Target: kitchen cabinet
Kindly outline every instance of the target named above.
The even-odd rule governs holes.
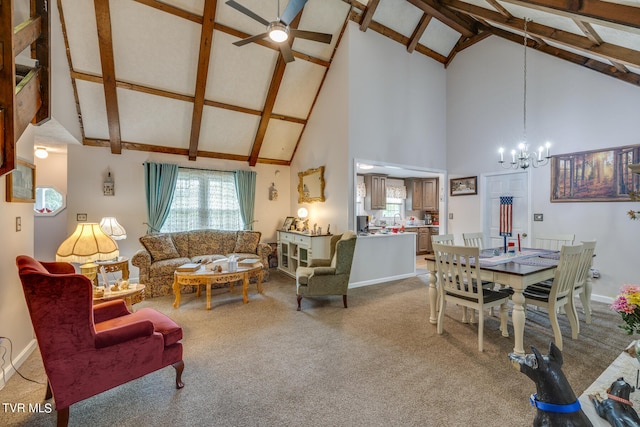
[[[432,248],[431,237],[431,233],[432,227],[411,227],[409,228],[405,228],[405,232],[412,232],[416,233],[416,255],[419,255],[433,252]]]
[[[365,210],[384,210],[386,207],[386,175],[381,175],[369,174],[364,176],[364,180],[366,188],[365,205]]]
[[[422,210],[427,211],[438,211],[439,207],[438,188],[438,178],[432,178],[418,179],[410,178],[405,180],[405,184],[408,188],[406,204],[407,208],[416,211]]]
[[[331,235],[318,235],[320,236],[288,231],[277,231],[278,257],[278,269],[283,272],[295,278],[296,270],[299,266],[304,267],[309,266],[314,259],[329,259],[330,255]]]

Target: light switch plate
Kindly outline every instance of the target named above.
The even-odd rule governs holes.
[[[536,221],[543,221],[543,215],[542,213],[538,213],[533,215],[533,220]]]

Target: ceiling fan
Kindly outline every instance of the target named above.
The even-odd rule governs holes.
[[[308,0],[290,0],[286,7],[280,16],[279,3],[278,1],[278,13],[279,17],[274,21],[270,22],[233,0],[228,0],[226,4],[266,26],[266,32],[232,43],[237,46],[242,46],[249,43],[268,37],[279,45],[280,51],[286,63],[294,61],[290,45],[287,41],[289,36],[301,38],[324,43],[330,43],[332,38],[331,34],[300,30],[288,27],[294,18],[298,15]]]

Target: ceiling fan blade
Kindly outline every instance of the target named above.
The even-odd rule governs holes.
[[[332,38],[331,34],[315,32],[295,29],[290,29],[290,34],[295,37],[311,40],[328,44],[331,43]]]
[[[242,46],[247,44],[261,39],[268,36],[268,33],[263,33],[257,35],[240,40],[233,43],[234,45],[238,46]]]
[[[285,9],[280,17],[280,21],[284,23],[285,25],[289,25],[302,9],[308,0],[290,0]]]
[[[295,60],[294,59],[290,46],[287,42],[281,42],[283,43],[279,43],[280,50],[284,59],[286,63],[292,62]]]
[[[242,13],[261,23],[266,26],[267,26],[271,23],[258,15],[247,8],[241,5],[235,1],[233,0],[229,0],[225,3]]]

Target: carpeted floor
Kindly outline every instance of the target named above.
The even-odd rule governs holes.
[[[173,317],[184,329],[184,390],[174,389],[174,370],[169,367],[71,406],[70,426],[449,426],[530,426],[535,412],[527,399],[536,390],[533,382],[513,368],[506,355],[513,349],[513,339],[500,336],[498,317],[485,320],[484,353],[477,351],[477,325],[461,324],[461,309],[448,305],[443,335],[437,335],[435,326],[429,323],[427,287],[422,279],[414,278],[349,290],[349,309],[343,309],[341,297],[303,299],[303,312],[295,311],[295,282],[275,271],[260,296],[251,285],[248,305],[242,304],[241,289],[215,291],[210,312],[205,309],[204,293],[198,300],[194,294],[183,295],[180,309],[173,309],[171,296],[144,301],[138,307],[153,307]],[[616,326],[622,321],[606,304],[593,302],[593,324],[586,325],[580,312],[581,330],[579,340],[571,340],[567,317],[559,316],[564,338],[564,370],[577,396],[594,381],[632,339]],[[34,384],[14,375],[0,393],[0,402],[42,403],[46,380],[38,351],[33,353],[19,371],[42,384]],[[553,334],[545,311],[526,310],[525,348],[534,345],[546,354]],[[1,425],[55,426],[55,413],[11,413],[4,404],[0,414]]]

